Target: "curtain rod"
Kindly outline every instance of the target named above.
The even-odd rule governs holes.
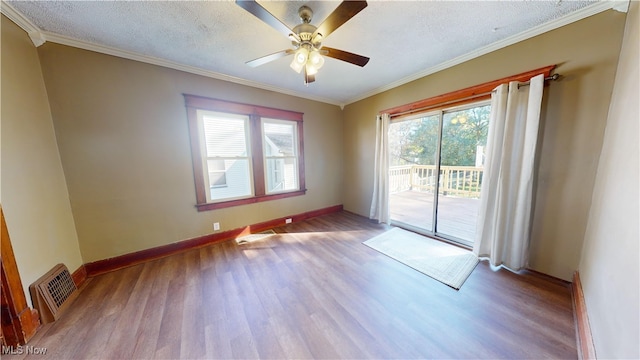
[[[432,105],[426,107],[414,109],[403,112],[390,115],[391,118],[393,118],[422,111],[441,107],[444,105],[452,104],[474,99],[476,98],[483,97],[487,95],[492,94],[494,90],[484,93],[476,94],[463,98]],[[555,81],[560,78],[560,74],[554,74],[544,78],[544,81]],[[518,83],[518,89],[522,86],[529,86],[531,81],[526,81]]]
[[[554,74],[550,76],[544,78],[544,81],[555,81],[559,79],[560,75],[558,74]],[[530,85],[530,81],[526,81],[518,84],[518,87],[522,86],[526,86]]]

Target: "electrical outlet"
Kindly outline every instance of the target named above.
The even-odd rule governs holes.
[[[287,218],[285,221],[286,224],[288,224],[292,223],[292,218]]]
[[[215,231],[219,231],[220,229],[220,224],[219,222],[215,222],[213,225],[214,232]]]

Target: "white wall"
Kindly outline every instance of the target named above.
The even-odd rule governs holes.
[[[598,168],[584,244],[579,269],[597,357],[603,359],[625,358],[640,359],[640,310],[639,287],[640,283],[639,186],[639,124],[640,120],[639,101],[639,43],[639,2],[632,2],[627,18],[625,31]]]

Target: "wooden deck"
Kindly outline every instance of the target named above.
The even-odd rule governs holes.
[[[455,237],[472,243],[475,237],[477,213],[480,199],[475,199],[447,196],[441,195],[439,199],[438,222],[438,233]],[[391,219],[397,221],[428,230],[433,232],[433,193],[421,192],[408,190],[396,193],[390,195],[390,203]]]

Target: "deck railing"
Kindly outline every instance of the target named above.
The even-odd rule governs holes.
[[[393,193],[410,190],[424,192],[433,192],[435,188],[435,183],[439,178],[439,194],[470,198],[479,198],[483,174],[483,168],[470,166],[440,166],[440,177],[436,176],[436,170],[434,165],[407,165],[405,166],[394,166],[389,168],[389,178],[390,192]]]

